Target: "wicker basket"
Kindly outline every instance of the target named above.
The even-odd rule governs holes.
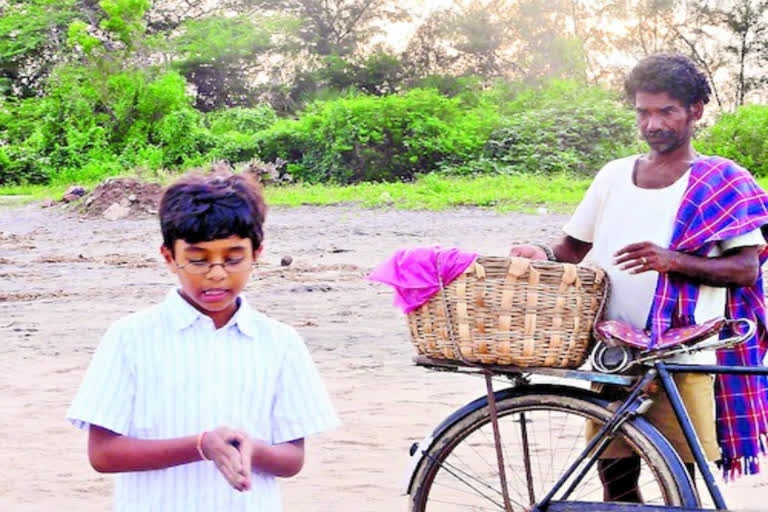
[[[411,338],[420,354],[435,359],[521,367],[544,367],[575,368],[584,364],[590,345],[592,324],[600,317],[609,288],[603,270],[569,264],[504,257],[479,257],[465,272],[422,306],[408,315]]]

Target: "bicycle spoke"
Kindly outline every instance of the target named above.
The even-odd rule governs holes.
[[[441,464],[441,468],[471,489],[475,491],[475,493],[490,502],[496,505],[503,510],[504,508],[503,503],[495,500],[471,484],[466,480],[463,479],[456,473],[460,471],[453,471],[446,463]],[[480,485],[489,489],[501,496],[501,491],[494,488],[471,475],[464,475],[475,481]],[[454,490],[469,494],[467,491],[446,486],[443,484],[439,484]],[[519,503],[509,498],[514,504],[523,507]]]
[[[484,430],[480,430],[476,432],[483,436],[485,440],[484,445],[494,447],[495,445],[490,434]],[[486,464],[491,471],[495,474],[497,467],[494,459],[494,465],[488,459],[481,456],[479,454],[472,444],[473,443],[469,443],[470,447],[473,447],[478,455]],[[511,459],[510,456],[503,442],[502,444],[502,452],[504,456],[505,464],[510,470],[514,468],[508,464]],[[509,486],[509,490],[514,491],[517,496],[522,502],[526,502],[526,498],[516,486]],[[509,473],[519,482],[523,484],[525,483],[517,471],[512,470]]]
[[[656,483],[654,480],[648,480],[647,474],[644,483],[640,483],[643,479],[643,475],[650,471],[647,467],[645,462],[641,460],[640,474],[637,485],[634,489],[630,489],[625,493],[615,497],[617,501],[624,497],[630,493]],[[584,498],[595,492],[602,493],[603,487],[602,481],[599,481],[591,485],[582,487],[580,492],[573,498],[583,502]],[[605,485],[609,485],[618,481],[632,472],[631,470],[621,473],[613,475],[609,470],[618,464],[618,458],[602,469],[603,475],[608,474],[612,474],[611,478],[605,480]],[[644,498],[643,503],[648,504],[663,502],[663,498],[659,492],[652,498]]]
[[[481,486],[485,487],[490,490],[501,496],[501,491],[495,488],[491,485],[461,469],[454,465],[446,462],[442,462],[444,463],[439,463],[442,469],[445,469],[446,471],[457,479],[465,483],[467,483],[457,475],[460,473],[469,479],[474,481]]]

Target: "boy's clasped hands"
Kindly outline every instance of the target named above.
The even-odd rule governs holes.
[[[249,436],[244,432],[226,426],[210,431],[202,432],[198,438],[198,450],[203,460],[211,460],[233,488],[241,492],[251,489],[251,474],[253,442]]]

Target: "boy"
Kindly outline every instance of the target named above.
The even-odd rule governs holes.
[[[95,353],[83,383],[66,417],[75,425],[88,431],[88,454],[91,465],[99,472],[117,473],[113,508],[117,511],[276,511],[281,509],[276,476],[289,477],[298,473],[304,464],[304,436],[335,427],[338,423],[326,392],[308,352],[295,330],[252,309],[241,294],[261,250],[266,208],[258,185],[240,174],[209,177],[187,176],[170,186],[162,197],[159,212],[163,241],[161,251],[169,270],[177,276],[180,287],[169,292],[162,303],[119,320],[108,330]]]

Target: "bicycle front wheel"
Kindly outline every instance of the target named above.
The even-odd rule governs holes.
[[[532,386],[496,392],[499,423],[510,500],[514,511],[525,511],[546,496],[567,469],[580,455],[586,445],[585,422],[590,419],[602,425],[612,414],[603,399],[585,390],[553,386]],[[487,406],[473,409],[444,430],[427,451],[415,475],[411,493],[411,511],[416,512],[431,512],[504,510],[493,433]],[[639,418],[624,423],[615,436],[623,439],[640,458],[640,475],[636,490],[640,493],[643,503],[651,505],[697,507],[699,503],[684,466],[664,437],[644,419]],[[563,501],[584,502],[605,502],[602,484],[626,477],[608,463],[603,463],[602,479],[596,463]],[[613,497],[620,503],[621,497]]]

